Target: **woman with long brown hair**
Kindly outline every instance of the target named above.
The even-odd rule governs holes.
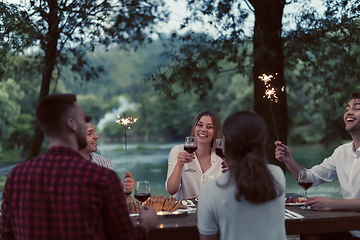
[[[225,155],[225,160],[229,170],[225,174],[214,180],[206,183],[202,186],[199,194],[198,215],[198,227],[201,240],[219,239],[223,240],[242,239],[256,239],[279,240],[286,239],[284,214],[285,210],[285,177],[280,167],[268,164],[268,162],[265,151],[265,146],[267,135],[266,125],[263,119],[256,113],[246,110],[233,113],[223,122],[223,151]]]
[[[178,145],[172,148],[169,155],[168,162],[168,171],[165,186],[169,193],[178,199],[187,199],[197,197],[201,185],[208,180],[216,178],[223,173],[221,165],[222,159],[216,155],[214,150],[216,139],[221,137],[221,126],[219,118],[213,111],[207,111],[209,110],[200,112],[194,120],[191,132],[191,136],[195,137],[197,142],[197,150],[193,153],[187,153],[184,149],[184,144]],[[192,171],[188,171],[190,167]]]

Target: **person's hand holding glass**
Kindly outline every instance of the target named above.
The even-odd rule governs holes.
[[[308,174],[308,170],[304,169],[306,170],[300,170],[298,176],[298,185],[300,185],[304,190],[306,200],[308,199],[307,194],[308,189],[313,185],[313,181],[312,176],[311,174]],[[303,206],[302,205],[301,209],[307,209],[307,207]]]
[[[186,137],[185,140],[184,146],[184,150],[189,153],[194,153],[197,149],[197,142],[195,137]],[[189,168],[184,171],[187,172],[196,172],[195,168],[194,170],[190,161],[189,164]]]

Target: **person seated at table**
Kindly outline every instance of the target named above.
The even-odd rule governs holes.
[[[42,155],[19,164],[13,168],[8,176],[5,184],[1,209],[2,217],[0,224],[1,239],[46,240],[62,239],[71,240],[94,239],[139,239],[147,239],[147,234],[155,225],[157,218],[155,209],[146,205],[141,207],[138,225],[134,226],[128,211],[121,182],[117,174],[112,170],[90,163],[80,155],[79,150],[87,146],[86,137],[86,124],[83,111],[77,103],[76,96],[71,94],[52,94],[41,99],[36,111],[37,122],[49,142],[49,149]]]
[[[332,181],[338,179],[342,191],[343,199],[338,199],[319,196],[309,197],[304,206],[309,206],[314,210],[345,210],[360,211],[360,164],[359,160],[360,154],[360,92],[353,92],[346,107],[343,119],[345,123],[345,129],[350,134],[353,141],[342,145],[335,149],[332,155],[324,160],[321,164],[314,166],[308,170],[308,174],[312,175],[313,179],[313,186]],[[290,148],[280,141],[276,141],[275,157],[286,165],[295,179],[297,179],[299,171],[305,168],[296,162],[291,153]],[[337,239],[350,239],[354,237],[360,238],[360,231],[351,231],[351,232],[324,234],[322,239],[326,240]]]
[[[94,153],[98,150],[97,146],[97,142],[98,136],[95,131],[95,128],[91,122],[92,118],[91,116],[85,116],[85,119],[87,127],[86,138],[87,144],[86,148],[80,149],[80,153],[85,159],[112,170],[115,170],[114,166],[111,161],[107,158],[96,153]],[[125,170],[125,174],[122,180],[125,195],[130,195],[134,186],[135,181],[131,173]]]
[[[228,171],[216,179],[207,182],[202,185],[198,199],[198,228],[200,235],[200,240],[213,240],[217,239],[226,240],[249,239],[286,240],[285,225],[285,206],[284,202],[285,196],[285,177],[282,169],[278,166],[269,164],[266,156],[265,147],[267,136],[267,131],[265,122],[259,115],[251,111],[243,110],[234,113],[227,117],[223,124],[223,152],[225,155],[225,160],[228,167]]]
[[[166,188],[169,193],[178,199],[186,199],[195,198],[198,194],[201,185],[208,180],[216,178],[222,174],[222,170],[221,165],[222,159],[214,153],[216,139],[221,137],[221,126],[219,118],[213,111],[203,111],[198,114],[194,120],[191,132],[191,136],[195,137],[197,142],[197,150],[193,153],[187,153],[184,149],[184,144],[174,146],[171,150],[168,159],[168,166],[167,179],[165,185]],[[189,171],[190,166],[195,171]]]

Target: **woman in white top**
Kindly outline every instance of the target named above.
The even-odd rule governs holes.
[[[169,193],[178,199],[187,199],[194,198],[198,195],[200,187],[202,183],[215,178],[222,174],[222,169],[221,165],[222,159],[215,154],[214,148],[216,139],[221,137],[221,127],[219,118],[213,111],[203,111],[197,115],[193,123],[191,135],[195,137],[197,141],[197,149],[195,153],[189,153],[185,152],[183,144],[173,147],[169,154],[167,179],[165,185],[166,188]],[[188,171],[190,165],[196,171]]]
[[[285,216],[284,218],[285,206],[284,202],[285,196],[285,177],[280,167],[268,164],[265,152],[265,145],[267,133],[266,124],[260,116],[253,112],[245,110],[246,111],[235,112],[226,119],[223,125],[223,151],[225,155],[225,160],[229,170],[225,174],[214,180],[206,182],[201,188],[199,195],[198,212],[198,227],[200,234],[200,240],[234,240],[241,239],[250,240],[254,239],[281,240],[286,240],[285,225]]]

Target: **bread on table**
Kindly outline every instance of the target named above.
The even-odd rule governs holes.
[[[176,198],[171,196],[156,195],[152,195],[145,203],[147,205],[152,207],[157,211],[175,211],[178,209],[186,209],[187,207],[188,206],[182,205],[181,200],[176,200]],[[129,210],[130,213],[138,213],[139,211],[139,203],[137,202],[132,202],[127,200],[127,203]],[[133,205],[134,205],[138,206],[137,207],[136,209]],[[134,200],[133,198],[130,199]],[[138,211],[136,212],[133,211]]]

